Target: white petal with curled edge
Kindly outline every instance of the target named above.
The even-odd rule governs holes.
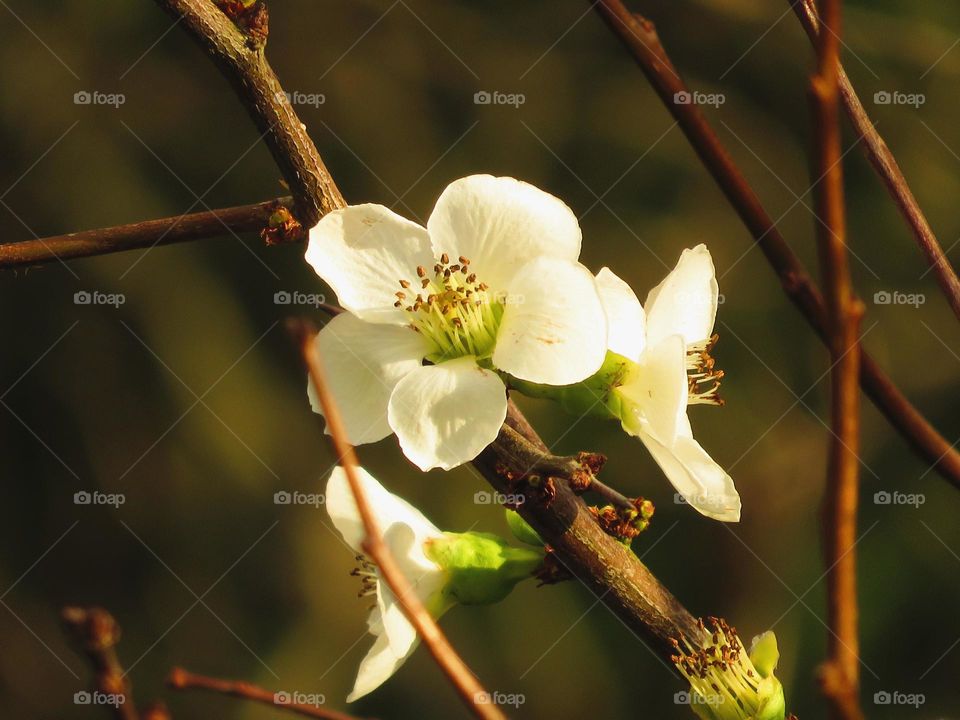
[[[641,433],[640,438],[672,484],[685,501],[703,515],[723,522],[739,522],[741,513],[741,501],[732,479],[704,450],[693,438],[688,420],[671,447],[664,446],[648,434]]]
[[[629,285],[605,266],[596,275],[597,286],[607,318],[608,339],[607,344],[609,350],[634,361],[638,360],[645,346],[646,326],[645,312],[638,298]]]
[[[495,439],[505,418],[507,407],[506,388],[497,374],[478,367],[474,358],[469,356],[431,366],[424,366],[410,373],[399,382],[390,399],[388,414],[389,421],[406,456],[424,471],[437,467],[447,470],[472,460]]]
[[[399,657],[392,651],[387,635],[383,634],[378,636],[373,646],[361,662],[353,690],[347,697],[347,702],[352,702],[370,693],[381,685],[395,673],[416,647],[416,643],[410,647],[405,655]]]
[[[520,266],[537,257],[546,256],[575,261],[580,255],[581,231],[576,217],[570,208],[559,199],[527,183],[508,177],[495,177],[488,175],[474,175],[454,181],[442,193],[426,225],[436,254],[447,253],[453,262],[462,255],[468,258],[478,279],[496,290],[506,289],[512,276]]]
[[[318,274],[333,290],[344,308],[370,321],[404,323],[404,312],[392,306],[397,300],[395,293],[401,290],[399,280],[417,281],[416,266],[431,267],[435,262],[426,228],[405,219],[383,206],[374,204],[361,204],[327,213],[310,232],[305,258]]]
[[[676,266],[658,286],[651,290],[644,305],[647,317],[647,341],[652,345],[668,335],[681,334],[687,345],[707,339],[712,335],[717,309],[719,294],[714,265],[709,251],[703,243],[694,248],[684,250]]]
[[[556,385],[572,384],[589,377],[601,367],[607,351],[607,321],[594,278],[586,268],[578,263],[543,256],[532,261],[519,270],[510,286],[492,360],[496,367],[529,382]]]
[[[339,408],[349,441],[354,445],[375,442],[392,433],[387,418],[387,406],[393,389],[403,376],[419,367],[422,359],[430,350],[429,344],[422,335],[405,326],[384,325],[365,322],[349,313],[342,313],[331,320],[318,334],[315,340],[331,393]],[[308,381],[308,394],[313,410],[323,414],[312,381]]]
[[[689,390],[685,365],[686,349],[681,336],[673,334],[645,351],[627,381],[617,389],[624,412],[621,420],[624,428],[629,434],[638,435],[646,431],[666,446],[672,445],[686,417],[686,410]]]
[[[383,532],[396,523],[409,527],[416,539],[424,541],[429,538],[439,536],[443,533],[415,507],[403,499],[389,492],[371,475],[363,467],[356,467],[357,473],[377,522]],[[365,530],[344,469],[338,466],[332,471],[327,484],[325,498],[325,507],[334,525],[345,541],[354,550],[361,553]]]

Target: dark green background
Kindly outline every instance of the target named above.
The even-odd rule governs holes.
[[[276,490],[321,491],[332,458],[305,398],[303,374],[280,323],[291,309],[272,302],[277,290],[325,291],[296,247],[264,248],[252,234],[0,274],[0,462],[5,490],[0,512],[0,703],[9,717],[103,717],[103,712],[71,704],[90,672],[57,627],[64,603],[101,604],[115,613],[125,631],[120,650],[142,702],[163,695],[177,717],[271,718],[274,711],[229,699],[168,693],[161,684],[171,665],[325,696],[339,708],[370,640],[348,553],[331,531],[325,511],[273,505]],[[673,490],[639,444],[608,423],[572,421],[547,404],[524,403],[539,430],[563,453],[588,448],[610,455],[606,481],[657,502],[657,518],[635,547],[658,576],[696,614],[724,614],[747,638],[775,624],[789,707],[806,719],[825,714],[812,677],[825,649],[824,596],[817,516],[824,475],[827,355],[783,295],[759,252],[631,61],[584,2],[273,2],[269,56],[288,90],[324,94],[326,103],[301,115],[349,202],[380,202],[423,220],[446,182],[476,172],[513,175],[559,195],[583,218],[583,260],[593,271],[609,264],[644,296],[685,248],[706,241],[721,275],[718,360],[727,372],[725,409],[692,408],[697,438],[734,477],[743,499],[743,523],[722,526],[673,503]],[[85,2],[3,0],[0,11],[0,239],[6,242],[183,213],[197,201],[215,207],[263,200],[285,192],[271,158],[224,80],[185,35],[148,0]],[[943,717],[958,711],[960,499],[867,403],[865,407],[860,562],[864,701],[870,718]],[[691,87],[727,98],[708,115],[797,253],[815,266],[808,168],[810,46],[784,1],[642,2]],[[529,583],[496,608],[453,610],[442,625],[488,687],[526,696],[520,717],[683,718],[672,697],[681,686],[640,642],[578,583],[538,589]],[[891,1],[848,5],[845,63],[946,248],[960,238],[960,111],[958,104],[960,11],[943,3]],[[868,307],[864,344],[951,441],[958,437],[959,330],[902,222],[858,149],[846,161],[853,274]],[[498,510],[471,502],[483,483],[470,468],[420,475],[387,440],[361,450],[362,462],[446,528],[506,531]],[[462,717],[464,712],[425,652],[419,651],[391,682],[351,710],[380,718]],[[122,108],[77,106],[71,99],[81,89],[125,93]],[[73,505],[80,489],[125,493],[120,510]],[[82,289],[126,294],[122,308],[76,306],[72,295]],[[873,706],[878,690],[925,694],[921,709]],[[872,94],[884,90],[926,94],[923,107],[875,106]],[[879,290],[926,293],[923,307],[874,305],[873,294]],[[923,492],[922,508],[875,505],[875,491]],[[474,105],[479,89],[526,95],[521,108]]]

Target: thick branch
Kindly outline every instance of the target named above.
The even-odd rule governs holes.
[[[831,362],[831,439],[823,511],[824,549],[827,581],[828,633],[828,657],[821,669],[822,688],[830,704],[830,716],[838,720],[863,720],[859,703],[859,649],[856,562],[857,509],[859,481],[859,460],[857,454],[860,445],[858,376],[859,328],[864,306],[855,297],[851,282],[847,252],[840,121],[839,50],[841,15],[841,0],[822,0],[823,31],[819,35],[817,45],[818,65],[810,84],[816,139],[813,168],[817,212],[823,223],[818,229],[818,247],[829,315],[829,343]]]
[[[266,59],[262,44],[247,37],[209,0],[154,0],[183,26],[215,62],[232,85],[265,139],[273,157],[293,193],[296,217],[304,227],[313,227],[323,214],[344,206],[344,201],[301,121],[297,116],[279,81]]]
[[[863,141],[864,150],[868,159],[884,183],[891,197],[912,231],[954,313],[960,318],[960,279],[950,263],[911,190],[895,158],[869,117],[841,64],[838,68],[840,94],[845,111],[855,131]],[[820,23],[813,0],[788,0],[812,42],[817,45],[820,28]]]
[[[680,103],[673,101],[676,94],[689,92],[663,48],[652,22],[627,10],[620,0],[597,0],[593,6],[635,59],[668,110],[677,121],[696,153],[742,220],[779,278],[784,291],[825,343],[828,339],[825,304],[816,286],[779,231],[699,108],[695,103]],[[888,420],[908,441],[915,451],[951,483],[960,488],[960,454],[916,409],[866,352],[860,354],[860,382],[863,389]]]
[[[200,689],[265,704],[303,716],[328,720],[358,720],[354,717],[338,711],[317,706],[295,703],[284,698],[282,693],[274,693],[249,683],[209,677],[191,673],[181,668],[173,668],[167,680],[168,687],[177,690]]]
[[[359,465],[354,449],[349,443],[338,408],[326,383],[314,334],[305,323],[294,327],[300,341],[304,360],[316,391],[339,462],[346,474],[365,530],[364,551],[379,568],[381,576],[400,603],[405,615],[464,702],[480,720],[505,720],[506,716],[495,706],[484,700],[489,695],[449,642],[400,569],[386,544],[356,470]]]
[[[270,216],[278,206],[292,207],[292,199],[288,197],[265,202],[135,223],[103,229],[85,231],[15,243],[0,244],[0,268],[13,268],[99,255],[215,237],[231,232],[236,233],[260,231],[267,227]]]

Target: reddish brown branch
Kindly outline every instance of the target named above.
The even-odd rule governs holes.
[[[339,463],[345,471],[365,529],[364,551],[379,568],[383,579],[398,599],[406,616],[463,701],[477,717],[487,720],[504,720],[506,716],[494,705],[483,700],[489,696],[470,669],[458,655],[423,604],[398,566],[384,540],[356,470],[359,464],[353,448],[349,443],[335,402],[326,383],[313,332],[306,323],[294,323],[293,328],[300,341],[304,360],[318,396]]]
[[[200,689],[265,704],[303,716],[328,720],[357,720],[355,717],[338,711],[317,706],[286,701],[283,693],[275,693],[249,683],[209,677],[192,673],[178,667],[172,670],[167,680],[168,687],[178,690]]]
[[[292,198],[279,198],[270,201],[134,223],[103,229],[85,231],[15,243],[0,244],[0,268],[13,268],[99,255],[215,237],[229,233],[261,231],[266,228],[271,217],[278,207],[292,207]]]
[[[592,5],[634,58],[668,110],[676,120],[696,153],[736,211],[779,278],[784,291],[826,344],[828,337],[826,307],[816,285],[785,240],[708,122],[697,104],[674,102],[675,94],[689,92],[663,48],[653,24],[644,17],[631,13],[620,0],[598,0]],[[960,453],[924,418],[866,352],[860,354],[860,382],[863,389],[888,420],[907,440],[913,449],[953,485],[960,488]]]
[[[860,444],[858,374],[858,334],[864,305],[855,297],[851,281],[847,251],[840,120],[839,43],[841,28],[841,0],[822,0],[822,28],[817,41],[817,69],[810,82],[816,140],[813,169],[817,212],[823,223],[818,227],[818,246],[829,315],[828,324],[831,365],[831,439],[823,511],[823,526],[827,589],[828,657],[821,667],[821,686],[830,706],[830,717],[840,720],[860,720],[864,717],[859,704],[859,648],[856,561],[857,509],[859,481],[859,461],[857,453]]]
[[[907,223],[955,314],[960,318],[960,281],[911,190],[894,156],[872,122],[841,64],[838,68],[840,97],[846,113],[855,131],[863,141],[864,150],[868,159],[880,177],[897,207]],[[820,29],[820,23],[813,0],[788,0],[812,42],[817,45]]]

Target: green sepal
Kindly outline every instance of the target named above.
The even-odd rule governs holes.
[[[505,514],[507,523],[512,533],[516,539],[526,544],[538,547],[544,547],[544,543],[536,531],[514,510],[506,507]]]

